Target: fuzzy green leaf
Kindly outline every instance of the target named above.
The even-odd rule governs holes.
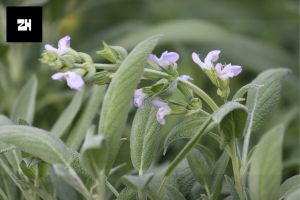
[[[279,189],[281,181],[282,171],[282,144],[284,132],[284,128],[282,125],[278,125],[264,135],[257,146],[253,154],[251,164],[249,175],[249,187],[251,199],[260,200],[268,199],[273,200],[277,199],[279,193]]]
[[[32,76],[31,78],[22,89],[15,103],[11,113],[11,118],[16,124],[19,118],[21,118],[28,122],[30,124],[32,124],[34,116],[35,105],[35,101],[37,90],[37,84],[38,84],[36,76]]]
[[[290,193],[296,190],[297,188],[299,191],[300,187],[300,175],[296,175],[292,177],[291,177],[284,182],[280,187],[279,194],[279,199],[283,199],[284,198]]]
[[[152,51],[156,45],[160,37],[161,36],[155,36],[147,39],[137,45],[130,53],[121,64],[119,68],[115,74],[110,84],[104,99],[99,125],[99,130],[97,131],[101,134],[104,134],[107,139],[110,148],[109,157],[110,158],[107,164],[106,168],[107,174],[112,166],[118,152],[119,148],[120,139],[122,135],[129,111],[131,107],[131,102],[133,97],[134,91],[143,73],[144,66],[145,66],[149,55]]]
[[[239,103],[231,101],[226,103],[217,110],[214,114],[212,118],[214,122],[221,125],[221,129],[223,130],[224,135],[227,142],[236,137],[241,137],[243,134],[247,118],[248,112],[247,107]]]
[[[248,84],[242,87],[236,92],[232,98],[232,100],[237,100],[235,99],[243,98],[244,96],[250,89],[262,87],[264,85],[260,85],[249,83],[251,84]]]
[[[269,118],[280,99],[280,94],[282,82],[283,77],[290,71],[286,69],[278,68],[280,69],[273,69],[267,70],[258,75],[252,82],[252,84],[264,85],[258,89],[250,89],[248,93],[247,100],[247,106],[252,116],[250,118],[251,122],[249,122],[249,128],[253,131],[258,130],[264,122],[265,120]]]
[[[100,106],[105,89],[105,86],[98,86],[94,85],[91,91],[91,93],[92,93],[86,105],[83,110],[83,112],[80,117],[75,123],[74,127],[71,129],[70,134],[66,141],[66,145],[71,148],[77,150],[78,150],[84,139],[87,131],[96,115],[99,111],[100,110]]]
[[[79,110],[81,105],[84,93],[84,91],[80,91],[75,94],[72,100],[68,106],[63,112],[52,127],[51,132],[58,136],[59,137],[61,137],[67,129],[70,126]]]
[[[222,186],[222,181],[224,177],[225,172],[228,164],[229,158],[229,157],[225,150],[220,157],[217,162],[216,162],[211,174],[211,183],[210,188],[212,195],[212,199],[218,199]]]
[[[205,121],[206,117],[201,117],[197,115],[196,116],[188,117],[181,122],[176,125],[172,128],[170,132],[166,138],[164,142],[164,154],[165,154],[170,144],[180,139],[191,138],[196,132],[202,124]],[[212,128],[207,128],[207,130],[210,130]]]
[[[87,134],[86,138],[83,144],[81,151],[83,162],[87,168],[88,169],[97,177],[98,176],[100,171],[103,169],[106,162],[107,156],[107,145],[105,140],[103,136],[101,135],[93,135],[94,133],[94,127],[91,127]]]
[[[92,199],[90,194],[84,184],[74,171],[70,168],[65,168],[61,165],[57,164],[56,163],[53,167],[55,173],[64,180],[75,189],[85,197],[85,199],[90,200]]]
[[[168,185],[167,184],[164,188],[164,198],[162,199],[171,200],[185,200],[185,198],[182,193],[175,188],[175,187]]]
[[[158,149],[160,138],[160,133],[161,125],[157,122],[156,117],[156,113],[157,109],[148,101],[144,103],[144,107],[137,110],[133,121],[131,133],[130,138],[130,142],[131,158],[134,168],[141,174],[150,167],[153,158],[157,152],[156,150]]]
[[[128,187],[133,189],[137,191],[143,191],[144,189],[149,183],[153,177],[153,173],[149,173],[141,176],[126,175],[122,177],[122,180],[124,184]]]
[[[191,169],[195,178],[199,183],[205,187],[208,187],[210,184],[210,171],[212,166],[209,165],[209,163],[203,154],[198,150],[197,149],[193,149],[187,157],[188,162]]]

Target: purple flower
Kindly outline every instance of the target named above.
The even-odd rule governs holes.
[[[59,72],[52,75],[51,78],[54,80],[60,80],[65,79],[67,81],[67,85],[72,89],[74,89],[78,91],[80,91],[84,85],[85,84],[84,81],[80,75],[76,73],[71,71],[66,71],[68,72]]]
[[[148,94],[144,93],[142,88],[135,90],[134,97],[134,102],[133,100],[134,106],[139,107],[137,108],[143,107],[143,103],[144,99],[148,97]]]
[[[224,67],[221,63],[217,63],[219,64],[216,64],[215,69],[217,74],[220,79],[225,80],[226,80],[233,77],[238,75],[242,70],[241,66],[228,64],[225,66]]]
[[[189,81],[194,79],[190,76],[188,75],[182,75],[178,77],[177,76],[177,80]]]
[[[71,37],[67,35],[67,36],[64,37],[59,40],[58,44],[58,48],[56,48],[49,44],[46,44],[45,47],[46,50],[55,52],[59,55],[62,55],[66,53],[70,50],[71,50],[70,43]]]
[[[160,58],[153,54],[149,55],[148,60],[154,63],[155,63],[165,69],[169,66],[172,65],[177,66],[177,63],[176,63],[179,58],[179,54],[175,52],[170,52],[167,51],[163,52]]]
[[[166,124],[165,123],[165,121],[164,117],[169,114],[170,114],[172,110],[171,109],[168,105],[168,104],[160,100],[156,99],[155,98],[152,102],[153,105],[158,107],[158,110],[156,114],[156,118],[158,122],[162,125]]]
[[[200,61],[202,60],[200,59],[198,54],[194,52],[192,53],[192,57],[193,61],[203,69],[211,70],[213,67],[213,62],[216,62],[219,58],[219,54],[222,52],[219,50],[214,50],[210,52],[209,52],[204,60],[204,62]]]

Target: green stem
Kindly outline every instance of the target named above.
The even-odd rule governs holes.
[[[95,63],[94,65],[96,69],[111,70],[117,70],[118,68],[118,66],[114,64],[109,64]]]
[[[217,105],[209,95],[208,95],[201,89],[192,83],[188,81],[182,80],[178,80],[182,83],[189,88],[202,99],[208,104],[213,111],[216,111],[219,107]]]
[[[239,157],[237,151],[236,141],[234,140],[233,139],[230,145],[231,157],[231,158],[233,170],[235,185],[237,192],[241,200],[244,199],[244,196],[242,182],[241,183],[242,177],[240,171],[240,160],[238,159]]]
[[[119,195],[119,192],[115,189],[113,185],[111,185],[111,184],[106,178],[106,184],[107,186],[116,197],[120,196]]]
[[[103,170],[98,174],[98,192],[99,198],[97,199],[102,200],[106,200],[106,196],[105,193],[106,195],[105,184],[105,176]]]

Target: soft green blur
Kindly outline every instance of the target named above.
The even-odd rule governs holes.
[[[268,68],[285,67],[291,69],[292,73],[287,77],[283,89],[281,103],[264,129],[254,134],[253,142],[260,138],[260,134],[274,125],[284,121],[288,127],[285,134],[284,159],[284,172],[285,178],[298,172],[299,160],[299,70],[299,19],[298,0],[234,0],[228,1],[214,0],[161,0],[157,1],[143,0],[48,0],[1,0],[0,7],[0,113],[9,114],[15,99],[22,87],[32,74],[36,74],[39,82],[39,88],[34,126],[49,129],[74,93],[63,84],[49,80],[53,71],[38,61],[45,43],[56,45],[58,40],[63,36],[67,34],[72,37],[71,46],[78,51],[90,53],[96,61],[101,61],[100,57],[96,55],[94,51],[102,49],[102,40],[112,45],[119,45],[130,49],[138,42],[151,35],[163,32],[164,36],[155,52],[159,54],[165,50],[180,52],[179,72],[186,74],[190,74],[198,85],[217,99],[216,91],[202,71],[191,60],[191,54],[194,50],[204,57],[207,52],[214,49],[222,49],[221,60],[243,66],[243,71],[241,75],[231,81],[231,87],[233,92],[250,81],[260,72]],[[43,44],[35,43],[6,43],[5,32],[5,5],[42,5],[44,9],[44,27]]]

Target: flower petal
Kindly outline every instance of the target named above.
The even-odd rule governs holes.
[[[168,105],[168,104],[160,100],[156,99],[155,98],[152,102],[153,105],[158,107],[159,108],[156,114],[156,118],[158,122],[162,125],[166,124],[165,123],[165,116],[171,113],[171,109]]]
[[[222,52],[219,50],[212,50],[214,51],[210,51],[207,55],[205,59],[205,63],[210,62],[216,62],[219,58],[219,54]]]
[[[172,64],[175,64],[179,58],[179,54],[175,52],[168,52],[166,51],[162,54],[161,59],[169,62]]]
[[[54,80],[60,80],[64,79],[64,77],[65,73],[59,72],[54,74],[50,77]]]
[[[51,51],[58,52],[58,49],[57,49],[52,46],[53,45],[47,44],[44,46],[46,50]]]
[[[159,64],[159,60],[157,56],[153,54],[150,54],[148,58],[148,61],[158,64]]]
[[[70,43],[71,37],[67,35],[67,36],[64,37],[59,40],[58,45],[58,53],[61,55],[66,53],[71,49],[70,47]]]
[[[144,93],[142,88],[135,90],[134,97],[134,102],[133,102],[135,106],[139,108],[142,107],[143,107],[143,103],[144,99],[149,95],[145,93]]]
[[[212,67],[212,65],[209,61],[209,63],[203,63],[200,59],[198,54],[194,52],[192,54],[192,58],[195,63],[203,69],[208,69],[209,71]]]
[[[81,90],[85,83],[84,82],[84,81],[81,76],[74,72],[66,72],[65,74],[65,78],[67,81],[67,85],[72,89],[79,90],[77,91]]]

